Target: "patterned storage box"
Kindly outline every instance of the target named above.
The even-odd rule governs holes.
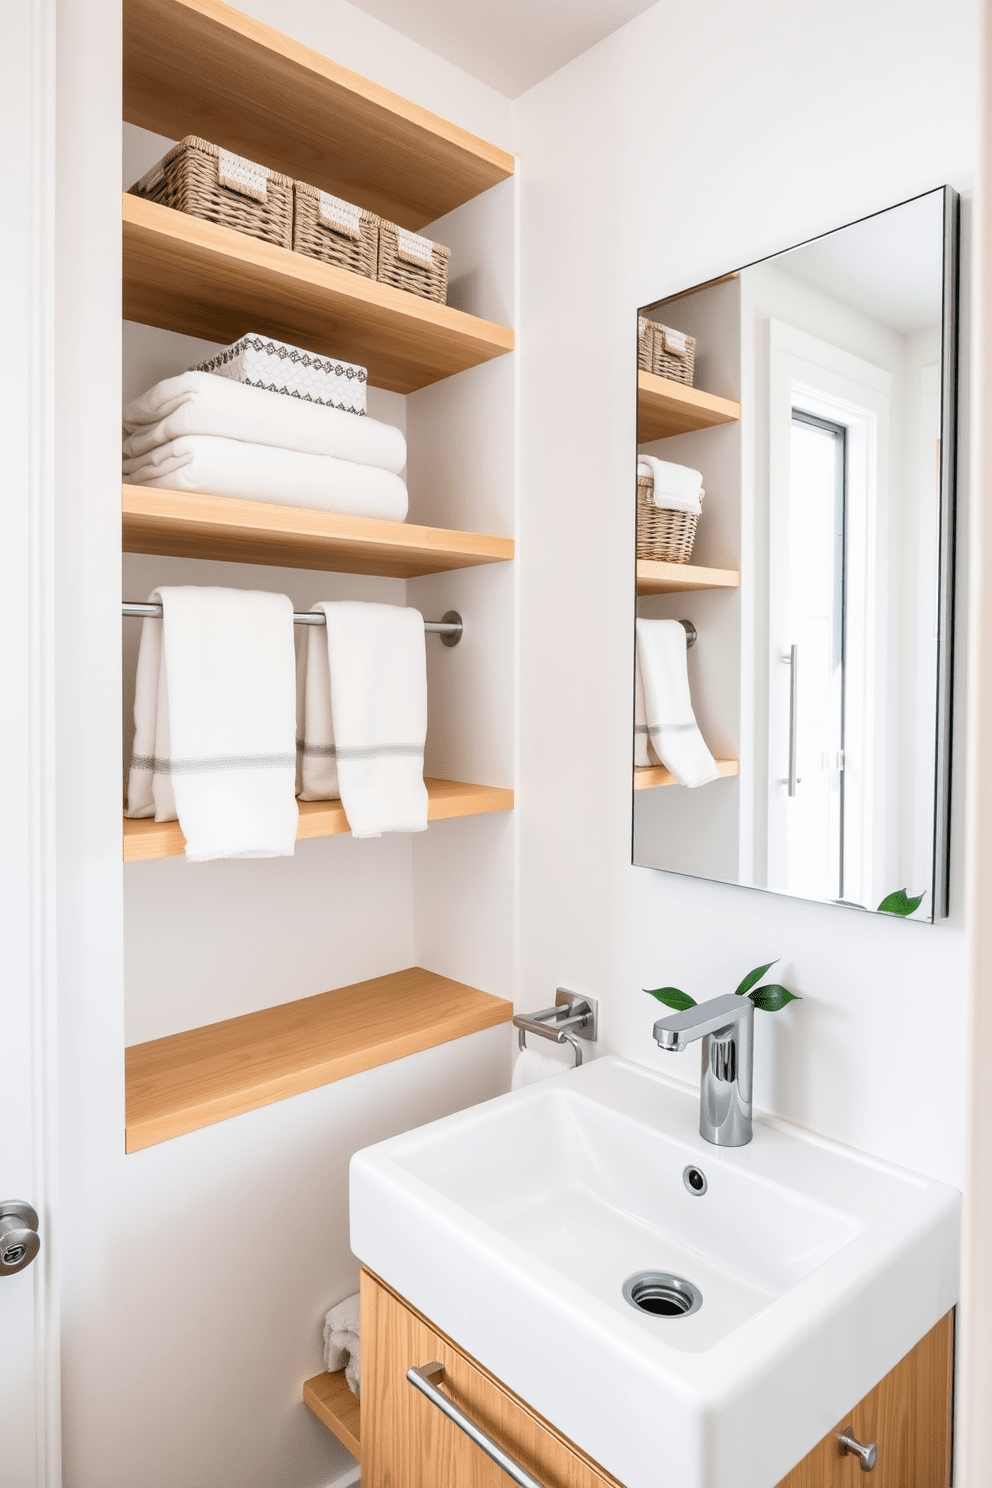
[[[250,332],[193,370],[211,373],[314,403],[336,408],[362,416],[366,413],[367,372],[366,368],[316,354],[260,334]]]
[[[297,252],[372,279],[376,278],[378,255],[378,231],[381,220],[376,215],[300,181],[294,183],[294,199],[293,248]]]
[[[288,249],[292,248],[293,192],[291,179],[199,138],[190,135],[173,147],[156,166],[129,189],[131,193],[196,217],[219,224]]]
[[[379,233],[377,277],[379,281],[442,304],[446,302],[450,249],[386,221],[380,221]]]

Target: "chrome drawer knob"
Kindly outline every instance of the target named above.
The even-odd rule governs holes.
[[[839,1436],[839,1443],[843,1452],[850,1453],[859,1457],[862,1471],[869,1472],[875,1467],[877,1459],[877,1447],[874,1442],[863,1444],[856,1439],[848,1428]]]

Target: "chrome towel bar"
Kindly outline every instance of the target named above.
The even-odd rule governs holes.
[[[440,621],[424,621],[425,632],[439,634],[443,644],[450,647],[458,644],[462,636],[464,628],[462,617],[458,612],[453,610],[445,613]],[[125,617],[146,618],[162,618],[162,603],[142,603],[123,601],[121,614]],[[323,625],[327,622],[322,612],[295,612],[293,618],[295,625]]]

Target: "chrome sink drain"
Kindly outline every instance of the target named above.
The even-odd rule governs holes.
[[[656,1316],[673,1318],[689,1316],[699,1310],[703,1302],[702,1294],[690,1281],[674,1274],[660,1271],[642,1271],[630,1276],[625,1282],[622,1289],[625,1300],[633,1307],[643,1312]]]

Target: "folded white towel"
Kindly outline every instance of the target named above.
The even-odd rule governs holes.
[[[400,476],[369,465],[208,435],[185,435],[124,462],[125,479],[131,483],[276,504],[403,521],[409,508],[406,486]]]
[[[360,1397],[360,1294],[356,1293],[330,1309],[326,1314],[323,1333],[325,1367],[330,1372],[336,1372],[344,1368],[347,1383],[354,1394]]]
[[[188,586],[155,590],[150,598],[163,604],[163,619],[145,619],[139,649],[135,701],[135,739],[129,782],[127,816],[179,821],[186,839],[186,858],[193,862],[225,857],[290,856],[294,851],[298,814],[294,794],[293,609],[287,596],[262,592]]]
[[[426,657],[423,618],[416,609],[356,602],[326,602],[315,606],[327,617],[326,639],[330,700],[330,718],[322,711],[306,726],[303,759],[303,788],[313,794],[318,778],[331,788],[330,762],[336,766],[336,783],[354,837],[374,837],[388,831],[412,832],[426,830],[428,801],[423,772],[427,717]],[[311,694],[311,670],[317,673],[323,657],[319,645],[308,646],[307,697],[319,698],[316,678]],[[321,746],[321,752],[308,753],[311,743]]]
[[[657,756],[683,786],[696,787],[720,778],[715,762],[698,729],[691,703],[687,671],[686,632],[679,621],[636,619],[636,654],[642,682],[648,737]]]
[[[562,1051],[545,1053],[529,1046],[519,1052],[514,1064],[511,1081],[511,1089],[515,1090],[552,1076],[561,1074],[574,1067],[574,1054],[569,1046],[563,1046]],[[555,1047],[549,1043],[547,1049],[551,1050]]]
[[[205,372],[192,371],[159,382],[125,407],[123,457],[130,460],[184,435],[211,435],[315,455],[325,455],[399,474],[406,462],[406,441],[401,430],[377,420],[295,398]]]
[[[638,459],[637,474],[641,476],[650,476],[654,482],[652,497],[654,505],[659,508],[683,511],[698,516],[701,511],[700,493],[702,486],[702,477],[700,472],[687,467],[646,455],[640,455]]]

